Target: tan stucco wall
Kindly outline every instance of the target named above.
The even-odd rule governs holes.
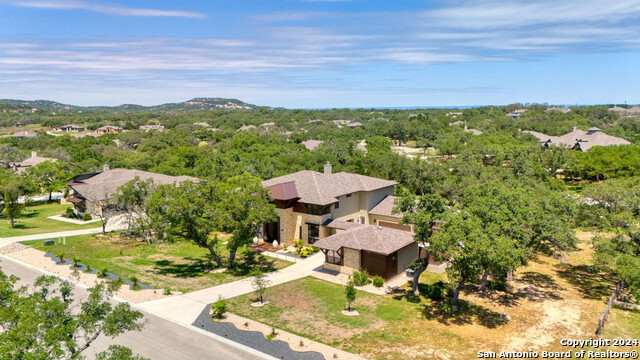
[[[403,272],[407,269],[408,265],[410,265],[418,256],[418,244],[414,243],[403,248],[398,251],[398,255],[397,268],[398,273]]]
[[[359,250],[350,249],[346,248],[343,248],[344,255],[343,263],[344,267],[346,267],[357,270],[360,270],[361,266],[361,255]]]

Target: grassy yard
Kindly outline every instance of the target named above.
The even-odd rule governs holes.
[[[100,269],[106,269],[110,272],[129,278],[134,275],[142,282],[157,288],[170,288],[177,291],[186,292],[209,287],[241,279],[249,276],[249,272],[254,268],[259,268],[266,272],[286,267],[291,263],[262,256],[256,256],[253,262],[248,261],[246,248],[239,252],[237,269],[220,272],[211,271],[213,266],[209,259],[207,250],[185,241],[149,245],[145,242],[138,241],[134,238],[123,236],[119,234],[107,234],[70,237],[66,239],[66,245],[58,244],[51,246],[43,246],[41,241],[32,241],[22,243],[43,251],[55,254],[63,251],[65,257],[70,259],[76,256],[82,259],[82,263]],[[222,249],[220,254],[229,255],[226,250]]]
[[[46,218],[55,215],[60,215],[64,213],[67,208],[71,207],[71,205],[62,205],[54,203],[27,207],[22,215],[16,219],[17,221],[15,229],[11,227],[8,217],[0,215],[0,237],[9,237],[61,231],[83,229],[101,227],[101,223],[97,222],[79,225]]]
[[[599,316],[615,282],[604,274],[595,273],[590,264],[590,249],[582,244],[580,250],[572,254],[566,262],[548,257],[540,257],[518,272],[512,292],[492,290],[483,295],[477,293],[475,286],[468,286],[462,294],[463,310],[454,316],[448,309],[448,302],[439,299],[446,291],[439,281],[444,279],[442,275],[426,273],[421,278],[421,295],[417,300],[405,294],[380,296],[359,291],[355,306],[361,315],[357,317],[344,317],[340,312],[345,306],[344,287],[313,278],[305,278],[269,289],[268,295],[271,305],[257,309],[250,306],[256,295],[248,295],[230,300],[231,312],[373,359],[466,359],[477,358],[476,351],[523,351],[530,350],[567,351],[558,342],[563,338],[587,339],[593,336]],[[607,336],[637,336],[640,322],[640,313],[616,310],[608,324]]]

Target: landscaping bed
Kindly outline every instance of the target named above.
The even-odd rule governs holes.
[[[139,281],[158,289],[169,289],[182,292],[187,292],[214,286],[248,277],[251,271],[256,267],[265,272],[284,268],[292,263],[257,255],[248,255],[246,247],[240,250],[237,257],[238,266],[232,270],[214,269],[206,250],[186,241],[180,241],[172,243],[155,243],[150,245],[135,238],[116,233],[115,234],[66,237],[66,244],[43,245],[43,240],[23,242],[24,244],[52,254],[64,253],[64,257],[71,259],[77,256],[83,264],[118,275],[124,278],[138,277]],[[225,248],[220,248],[223,257],[229,255]]]

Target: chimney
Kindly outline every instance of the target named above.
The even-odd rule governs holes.
[[[106,162],[103,166],[103,172],[106,172],[110,170],[109,166]]]
[[[331,163],[327,162],[324,166],[324,174],[328,175],[332,174],[332,167]]]
[[[32,151],[31,154],[31,158],[33,158],[37,157],[37,153],[36,151]]]
[[[572,131],[576,131],[577,127],[575,126],[573,126],[572,129]]]

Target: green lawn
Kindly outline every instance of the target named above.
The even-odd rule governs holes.
[[[266,272],[286,267],[292,263],[257,255],[252,262],[248,260],[246,248],[238,253],[238,265],[236,269],[216,273],[212,271],[213,266],[209,259],[208,251],[186,241],[149,245],[145,242],[138,241],[134,238],[123,236],[119,234],[71,236],[66,239],[66,245],[58,244],[51,246],[43,246],[41,241],[31,241],[22,243],[40,250],[55,254],[63,251],[65,257],[70,259],[76,256],[82,259],[82,263],[100,269],[106,268],[109,272],[128,278],[134,275],[142,282],[157,288],[170,288],[177,291],[186,292],[209,287],[241,279],[249,276],[249,272],[256,267]],[[225,249],[221,249],[221,254],[226,257],[228,253]]]
[[[592,250],[585,240],[576,252],[571,253],[567,262],[541,255],[516,272],[516,280],[511,291],[490,290],[484,294],[478,293],[474,285],[466,286],[461,295],[462,309],[459,313],[451,313],[443,283],[445,276],[426,272],[420,277],[420,297],[407,296],[406,292],[395,295],[380,296],[358,291],[355,307],[361,316],[347,317],[341,314],[346,305],[343,286],[309,277],[276,286],[267,290],[268,305],[261,308],[250,307],[256,294],[250,294],[229,300],[230,312],[372,359],[466,359],[477,358],[477,351],[517,351],[530,350],[567,351],[559,342],[564,338],[588,338],[593,335],[599,317],[615,281],[592,270],[590,266]],[[640,312],[614,310],[603,335],[608,338],[621,337],[636,337],[640,332]]]
[[[101,223],[97,222],[79,225],[46,218],[50,216],[63,214],[67,208],[72,207],[72,205],[62,205],[54,203],[27,207],[21,216],[16,219],[17,221],[15,228],[11,228],[9,220],[6,216],[0,214],[0,237],[9,237],[61,231],[83,229],[101,227]]]

